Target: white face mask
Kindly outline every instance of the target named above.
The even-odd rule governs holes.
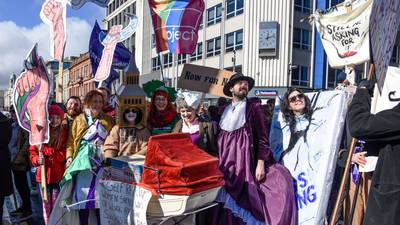
[[[126,113],[125,114],[125,120],[129,123],[135,123],[135,121],[137,117],[137,113],[131,111]]]

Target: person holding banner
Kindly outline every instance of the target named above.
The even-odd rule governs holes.
[[[280,225],[296,225],[297,216],[294,187],[291,175],[287,169],[275,161],[270,148],[267,129],[265,123],[264,114],[258,101],[253,101],[247,98],[248,91],[253,88],[255,81],[251,78],[237,72],[230,77],[223,90],[224,94],[233,98],[231,104],[227,105],[222,115],[220,123],[221,130],[218,137],[219,164],[220,170],[224,173],[225,191],[220,192],[216,200],[221,203],[213,223],[222,225],[231,224],[257,224]]]
[[[48,219],[51,212],[54,207],[54,204],[59,193],[59,182],[61,181],[64,171],[65,154],[68,131],[67,127],[61,125],[64,115],[64,111],[57,105],[51,105],[48,110],[50,121],[50,139],[48,144],[43,144],[41,149],[43,154],[43,158],[39,153],[39,149],[37,145],[32,145],[29,150],[30,152],[30,159],[33,166],[38,167],[36,177],[36,181],[40,186],[41,182],[41,165],[46,164],[45,171],[46,176],[47,192],[49,197],[47,202],[43,201],[42,203],[43,207],[43,217],[46,225],[48,223]]]
[[[175,125],[173,129],[173,133],[189,133],[193,143],[195,144],[208,153],[215,156],[217,155],[216,145],[214,135],[214,131],[212,123],[203,120],[196,114],[200,108],[202,93],[180,92],[176,101],[178,114],[180,112],[181,119]]]
[[[0,143],[0,180],[2,184],[0,187],[0,222],[4,221],[3,220],[3,207],[5,198],[13,193],[13,187],[11,171],[11,166],[8,145],[10,141],[12,135],[11,124],[9,118],[0,112],[0,128],[1,132]]]
[[[95,200],[98,199],[96,189],[97,177],[93,172],[98,173],[98,167],[103,159],[102,147],[105,140],[114,124],[113,118],[103,113],[104,97],[102,93],[97,90],[92,90],[87,93],[84,100],[84,113],[80,114],[73,122],[69,133],[67,145],[67,159],[66,163],[67,169],[61,182],[62,192],[71,187],[70,193],[65,194],[66,203],[73,209],[79,210],[79,219],[83,225],[88,224],[90,218],[97,218],[97,222],[100,222],[99,218],[98,201]]]
[[[354,137],[366,141],[366,144],[374,147],[369,149],[379,149],[379,157],[373,174],[371,187],[367,203],[366,213],[364,219],[363,225],[381,225],[379,224],[392,225],[399,224],[400,218],[400,163],[400,104],[391,109],[382,111],[375,114],[371,114],[371,96],[373,92],[374,81],[361,81],[348,112],[348,118],[350,134]]]
[[[178,120],[178,117],[175,110],[171,102],[171,95],[166,87],[160,86],[162,87],[157,88],[153,95],[152,94],[152,98],[148,120],[148,125],[151,135],[155,135],[162,134],[171,133],[172,130],[175,124]]]

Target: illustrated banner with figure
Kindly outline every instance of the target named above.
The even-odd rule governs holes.
[[[296,118],[295,132],[292,133],[288,125],[284,120],[279,105],[279,99],[274,112],[274,117],[271,128],[271,145],[275,158],[282,158],[282,162],[292,175],[296,183],[296,195],[298,210],[298,224],[307,225],[316,225],[323,224],[331,191],[331,187],[335,171],[337,154],[339,148],[343,131],[349,98],[345,91],[325,91],[327,92],[309,93],[306,94],[311,101],[311,105],[313,112],[309,120],[304,115]]]
[[[18,122],[21,127],[30,133],[30,137],[29,139],[30,145],[37,145],[49,142],[49,137],[48,130],[49,132],[48,110],[47,105],[48,105],[50,90],[50,81],[43,59],[37,54],[37,45],[36,43],[29,53],[24,63],[24,70],[16,80],[13,92],[13,104],[17,117]]]
[[[359,0],[352,3],[352,12],[347,12],[347,9],[344,5],[336,8],[335,7],[327,13],[317,12],[313,15],[315,23],[329,61],[330,66],[334,68],[358,64],[369,60],[369,17],[371,13],[372,4],[372,0]]]

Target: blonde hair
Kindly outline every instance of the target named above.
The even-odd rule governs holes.
[[[98,90],[92,90],[88,92],[85,96],[84,100],[84,104],[87,108],[90,105],[93,99],[93,97],[97,95],[101,97],[103,103],[104,105],[104,95]]]

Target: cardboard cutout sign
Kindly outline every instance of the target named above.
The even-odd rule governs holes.
[[[64,48],[66,40],[66,8],[67,0],[46,0],[42,6],[40,14],[42,21],[50,27],[50,51],[51,57],[59,61],[61,61],[63,57]]]
[[[371,101],[371,112],[375,114],[379,112],[384,110],[391,109],[400,103],[400,68],[394,67],[388,67],[387,71],[384,85],[380,94],[379,91],[375,86],[374,95]]]
[[[110,74],[110,72],[113,60],[114,53],[118,42],[122,42],[128,38],[136,32],[137,22],[138,18],[134,15],[130,15],[130,22],[126,28],[122,29],[122,25],[116,25],[111,27],[106,37],[102,42],[104,46],[102,57],[101,59],[94,78],[95,81],[100,82],[106,80]]]
[[[49,131],[48,110],[47,106],[49,98],[50,88],[49,78],[43,59],[37,55],[37,45],[36,43],[29,53],[24,64],[25,69],[16,80],[15,86],[13,92],[13,103],[16,113],[19,125],[30,133],[30,145],[37,145],[45,143],[48,143],[49,139],[48,129]]]
[[[315,20],[316,27],[320,35],[330,66],[335,68],[347,65],[354,65],[362,63],[369,60],[369,17],[371,13],[372,4],[372,0],[359,0],[352,3],[353,12],[348,13],[345,5],[335,8],[336,10],[324,14],[320,12],[316,12],[313,16]]]
[[[400,21],[399,19],[400,15],[400,0],[374,0],[373,4],[372,11],[370,18],[370,38],[372,55],[378,87],[381,91],[384,84],[385,77],[392,53],[393,48],[396,40],[396,37]]]
[[[228,97],[224,95],[223,90],[224,85],[228,82],[230,77],[235,73],[231,71],[221,70],[214,68],[189,64],[185,64],[183,68],[182,73],[178,82],[178,88],[179,88],[206,93],[208,93],[212,95],[224,97]]]

